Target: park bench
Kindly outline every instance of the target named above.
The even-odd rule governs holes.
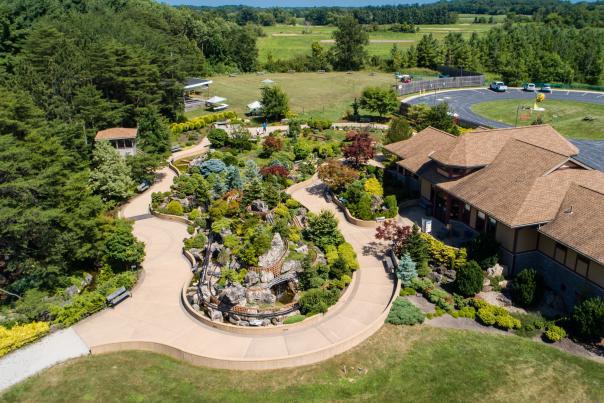
[[[389,275],[392,275],[394,272],[394,265],[391,258],[388,256],[386,256],[383,261],[384,266],[386,271]]]
[[[116,306],[118,304],[123,301],[127,298],[131,296],[130,292],[126,290],[126,287],[122,287],[117,290],[106,297],[107,303],[112,307]]]

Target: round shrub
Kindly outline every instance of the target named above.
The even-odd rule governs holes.
[[[301,314],[310,315],[320,313],[325,313],[331,305],[335,303],[339,297],[340,293],[339,289],[331,289],[315,288],[307,291],[302,295],[299,301]]]
[[[468,297],[473,296],[482,290],[483,282],[484,279],[482,270],[479,264],[475,261],[471,260],[457,270],[455,285],[458,292],[462,295]]]
[[[220,148],[224,146],[226,141],[228,137],[227,132],[221,129],[215,128],[214,128],[209,131],[208,136],[207,136],[213,147],[218,148]]]
[[[585,339],[599,339],[604,338],[604,300],[594,297],[585,300],[575,306],[572,316],[572,320],[575,328],[579,336]]]
[[[425,320],[425,316],[423,312],[406,299],[398,298],[394,302],[386,320],[389,323],[396,325],[410,325],[421,324]]]
[[[536,304],[540,298],[541,290],[541,281],[539,276],[535,269],[531,268],[524,268],[515,278],[511,285],[511,291],[513,300],[521,306],[530,306]]]
[[[489,326],[491,326],[495,324],[497,320],[496,316],[492,308],[493,307],[487,306],[489,307],[485,307],[478,309],[477,316],[478,320],[483,324]]]
[[[546,330],[544,334],[544,336],[545,340],[554,343],[552,342],[557,342],[563,339],[567,335],[565,330],[563,328],[556,325],[549,325]]]
[[[409,287],[402,288],[399,294],[401,296],[410,296],[418,294],[416,293],[418,292],[414,289]]]
[[[171,200],[167,205],[165,210],[167,214],[179,216],[182,216],[184,213],[183,208],[179,201],[175,200]]]
[[[517,329],[521,327],[521,323],[518,319],[514,318],[508,314],[509,315],[501,315],[496,317],[496,326],[499,328],[506,330]]]
[[[476,315],[476,311],[474,307],[469,306],[465,306],[458,311],[458,315],[459,317],[463,317],[471,319],[475,319]]]

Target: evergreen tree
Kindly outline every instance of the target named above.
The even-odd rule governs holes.
[[[167,155],[170,150],[170,134],[167,123],[163,117],[158,112],[155,108],[145,108],[141,116],[138,121],[138,143],[144,151],[157,155]]]
[[[412,130],[407,120],[403,118],[399,117],[394,117],[391,122],[390,127],[386,134],[385,140],[385,144],[389,144],[408,139],[412,136]]]
[[[287,95],[279,86],[273,85],[275,86],[266,86],[261,89],[261,95],[262,111],[265,118],[272,121],[276,121],[285,117],[289,110],[289,100]]]
[[[100,141],[96,143],[93,153],[92,163],[94,167],[90,174],[90,181],[95,193],[99,194],[105,200],[109,200],[120,201],[126,199],[131,193],[135,185],[131,177],[131,171],[125,160],[109,142],[105,141]]]
[[[333,35],[335,40],[335,67],[339,70],[358,70],[362,68],[367,54],[364,47],[368,44],[368,34],[353,16],[346,15],[338,19],[337,28]]]
[[[441,46],[437,39],[433,37],[432,33],[423,36],[420,40],[417,45],[417,66],[422,67],[427,67],[431,68],[435,67],[444,63],[444,57]]]
[[[408,253],[406,253],[401,256],[396,272],[397,278],[401,280],[404,284],[408,284],[412,280],[417,277],[416,264],[412,259]]]
[[[243,189],[243,183],[241,178],[240,173],[238,168],[234,166],[228,166],[226,169],[226,184],[229,189]]]
[[[251,183],[251,182],[260,178],[260,170],[259,168],[253,159],[250,159],[246,161],[244,171],[244,178],[246,183]]]

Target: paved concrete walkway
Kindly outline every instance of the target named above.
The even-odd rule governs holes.
[[[81,339],[72,328],[68,328],[49,335],[34,343],[15,351],[0,359],[0,390],[7,388],[47,368],[70,359],[89,354],[88,346]]]
[[[339,211],[340,227],[345,237],[357,251],[361,268],[358,272],[348,299],[329,312],[324,318],[306,326],[295,327],[278,334],[234,334],[210,327],[192,318],[181,305],[180,296],[183,285],[190,277],[190,266],[181,254],[182,242],[188,235],[184,224],[162,220],[148,214],[151,193],[168,190],[175,174],[167,168],[161,171],[162,179],[149,190],[131,201],[123,210],[124,216],[135,220],[134,234],[146,244],[146,257],[143,263],[144,276],[130,298],[113,309],[107,309],[76,325],[75,330],[94,353],[132,348],[160,351],[204,365],[226,368],[247,369],[276,368],[308,364],[329,358],[363,341],[382,326],[383,314],[387,311],[393,290],[393,283],[385,273],[381,263],[373,254],[380,247],[373,243],[375,229],[365,229],[350,225]],[[335,210],[335,206],[324,201],[321,193],[314,182],[309,187],[292,192],[294,197],[316,213],[325,208]],[[175,159],[200,151],[200,148],[175,154]]]

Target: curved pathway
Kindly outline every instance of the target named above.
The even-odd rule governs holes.
[[[161,171],[162,179],[145,193],[133,199],[123,210],[123,216],[135,220],[134,234],[146,244],[146,257],[143,263],[144,274],[133,292],[133,296],[113,309],[107,309],[75,325],[76,332],[94,353],[134,349],[150,350],[165,353],[197,364],[221,368],[242,369],[268,369],[310,364],[332,357],[360,343],[380,328],[387,313],[395,286],[385,273],[381,263],[374,255],[379,246],[374,244],[374,230],[358,228],[346,222],[342,214],[338,212],[342,232],[358,253],[361,269],[357,272],[347,299],[338,304],[323,317],[306,325],[302,323],[271,334],[238,334],[219,330],[201,323],[191,317],[181,304],[180,297],[183,286],[191,276],[190,267],[181,252],[183,238],[187,238],[186,225],[159,219],[149,214],[148,209],[151,193],[168,190],[175,174],[167,168]],[[319,189],[320,182],[314,182],[292,192],[292,196],[315,212],[325,208],[335,210],[335,206],[325,202]],[[205,143],[195,149],[174,154],[175,159],[202,151]]]

